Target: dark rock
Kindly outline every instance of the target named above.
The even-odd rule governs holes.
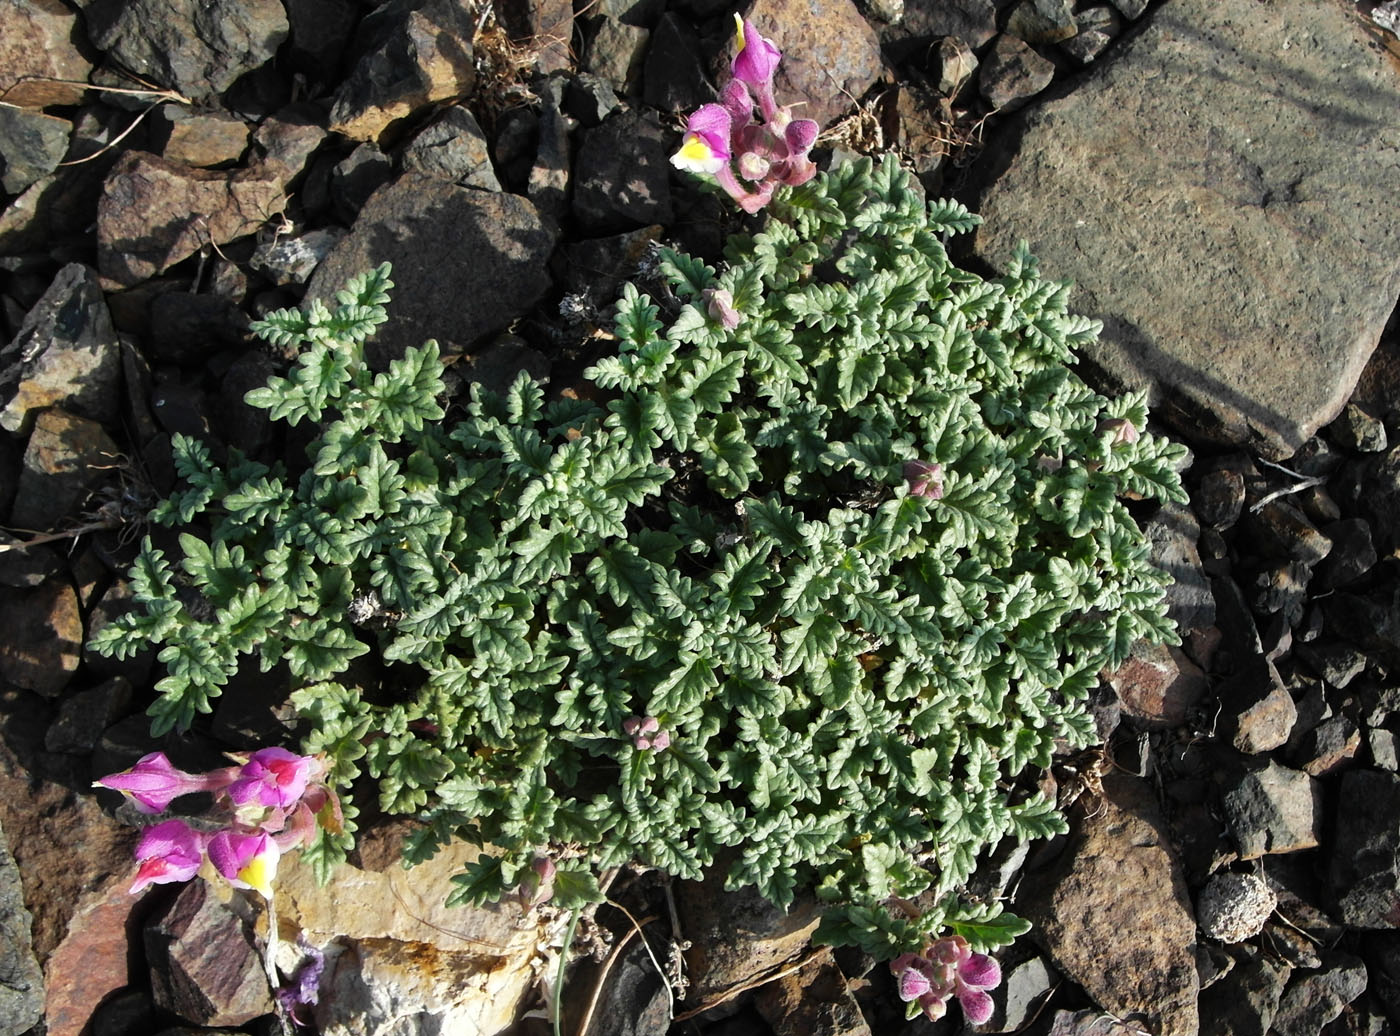
[[[251,390],[263,387],[278,371],[270,358],[261,352],[249,351],[239,355],[223,373],[220,382],[224,391],[211,400],[212,424],[219,441],[233,444],[245,452],[256,456],[273,438],[273,424],[267,410],[251,406],[245,402],[245,396]]]
[[[0,825],[0,1035],[5,1036],[19,1036],[41,1021],[44,1015],[45,991],[43,975],[33,952],[31,933],[31,916],[25,905],[21,875],[10,853],[4,830]]]
[[[312,277],[307,297],[327,300],[351,278],[386,260],[393,263],[392,320],[381,327],[366,349],[376,367],[433,337],[441,341],[446,351],[461,351],[525,313],[550,286],[545,265],[555,242],[530,202],[518,196],[460,188],[421,174],[409,173],[372,195],[348,237],[341,241]]]
[[[487,140],[471,111],[464,106],[454,106],[443,112],[414,137],[404,150],[401,161],[403,170],[431,175],[460,185],[495,191],[502,190],[492,164]]]
[[[598,16],[611,19],[623,24],[650,28],[655,25],[666,5],[664,0],[601,0],[596,9]]]
[[[1049,85],[1054,75],[1054,65],[1014,36],[1002,35],[984,58],[979,72],[979,90],[984,100],[996,111],[1010,112],[1022,107],[1033,97]]]
[[[643,95],[647,105],[665,112],[687,112],[713,99],[714,92],[707,79],[695,30],[673,12],[663,14],[656,28],[650,35],[643,72]]]
[[[261,158],[250,165],[250,170],[257,175],[274,180],[284,186],[304,171],[310,158],[328,135],[323,110],[316,105],[304,102],[287,105],[262,121],[252,136]]]
[[[528,108],[521,107],[507,111],[498,120],[492,154],[503,187],[516,193],[523,193],[528,183],[529,174],[533,164],[538,138],[538,116]]]
[[[1253,953],[1236,964],[1224,978],[1203,992],[1199,1002],[1201,1030],[1220,1036],[1267,1036],[1291,971],[1289,966],[1262,954]]]
[[[164,105],[159,109],[160,120],[156,127],[161,137],[160,154],[166,160],[196,167],[213,167],[237,162],[246,150],[249,137],[249,128],[243,121],[225,112],[191,110],[173,105]]]
[[[1400,769],[1400,734],[1386,729],[1369,729],[1366,734],[1371,759],[1375,768],[1393,773]]]
[[[132,698],[132,685],[124,677],[113,677],[94,688],[67,696],[62,700],[58,715],[45,734],[45,747],[48,752],[79,754],[89,753],[95,748],[104,730],[129,710]]]
[[[1103,780],[1104,794],[1091,813],[1075,823],[1065,850],[1043,873],[1033,873],[1023,883],[1014,911],[1030,920],[1062,973],[1085,989],[1094,1001],[1120,1017],[1143,1019],[1151,1030],[1189,1036],[1198,1032],[1196,1009],[1198,978],[1195,966],[1195,919],[1180,867],[1170,849],[1171,839],[1148,784],[1111,774]]]
[[[1101,5],[1087,8],[1076,13],[1075,18],[1077,34],[1061,42],[1060,49],[1078,64],[1087,65],[1097,58],[1121,32],[1121,20],[1118,14],[1112,7]]]
[[[1229,529],[1241,516],[1245,500],[1245,473],[1238,468],[1222,467],[1211,470],[1202,476],[1196,490],[1192,495],[1192,505],[1202,521],[1219,530]]]
[[[1338,592],[1326,597],[1322,602],[1327,628],[1345,637],[1364,649],[1378,653],[1387,665],[1394,667],[1400,662],[1400,610],[1396,609],[1397,594],[1379,590],[1366,595]]]
[[[1351,770],[1343,775],[1337,801],[1336,832],[1330,858],[1327,880],[1338,917],[1347,925],[1360,928],[1400,928],[1400,830],[1393,821],[1400,806],[1400,776],[1366,770]]]
[[[255,232],[284,207],[285,169],[260,165],[232,172],[193,169],[138,152],[128,152],[118,161],[107,178],[97,214],[98,265],[103,277],[125,287],[144,281],[212,243],[218,245]]]
[[[1293,699],[1283,685],[1274,666],[1261,658],[1246,662],[1230,679],[1221,681],[1217,688],[1222,705],[1222,732],[1229,736],[1232,746],[1246,755],[1268,752],[1287,743],[1297,718],[1297,711]]]
[[[586,305],[601,316],[616,301],[623,283],[638,276],[639,265],[661,239],[663,228],[657,224],[642,229],[611,237],[579,241],[562,247],[567,263],[565,286],[567,292],[586,298]]]
[[[1056,43],[1073,37],[1078,31],[1071,0],[1022,0],[1012,10],[1006,25],[1006,32],[1026,43],[1034,45]]]
[[[588,73],[582,73],[569,80],[565,97],[565,112],[585,128],[600,125],[619,105],[619,100],[613,88],[605,78]]]
[[[878,38],[851,0],[755,0],[746,15],[785,54],[775,78],[775,94],[779,103],[805,102],[798,110],[799,116],[817,121],[823,127],[829,126],[867,92],[884,71]]]
[[[0,100],[17,107],[35,109],[56,105],[72,105],[80,103],[84,95],[84,87],[71,84],[87,82],[92,67],[79,48],[86,45],[85,36],[76,13],[59,0],[26,0],[22,3],[7,4],[4,15],[5,32],[0,37]],[[52,82],[48,80],[66,80],[70,82]]]
[[[36,587],[62,571],[63,563],[52,549],[42,545],[27,548],[23,547],[24,540],[0,531],[0,543],[5,549],[0,555],[0,585],[11,587],[28,588]]]
[[[1338,715],[1327,720],[1308,731],[1298,743],[1297,748],[1290,753],[1290,760],[1302,770],[1314,777],[1324,776],[1335,772],[1353,760],[1360,747],[1360,732],[1355,722],[1345,715]]]
[[[1393,556],[1400,548],[1400,444],[1382,455],[1354,468],[1355,493],[1352,499],[1362,515],[1370,520],[1375,547],[1382,556]],[[1348,494],[1344,490],[1340,494],[1345,501]]]
[[[970,82],[978,67],[978,61],[970,45],[960,37],[950,36],[940,40],[937,47],[938,73],[937,87],[940,93],[951,99],[957,97]]]
[[[1288,471],[1306,477],[1329,477],[1345,463],[1346,456],[1338,451],[1328,440],[1319,435],[1311,435],[1288,460],[1285,466]]]
[[[277,238],[258,246],[248,264],[279,286],[305,284],[343,236],[345,232],[332,228],[312,231],[293,237]]]
[[[951,101],[913,82],[900,84],[896,103],[899,127],[897,142],[902,154],[906,155],[919,178],[927,178],[936,174],[948,153],[947,130],[954,120]]]
[[[74,517],[85,500],[109,475],[114,460],[121,451],[99,424],[55,407],[41,412],[35,421],[25,453],[15,503],[11,512],[11,525],[36,532],[55,530],[65,519]]]
[[[1058,1009],[1051,1019],[1051,1025],[1047,1036],[1138,1036],[1143,1031],[1140,1025],[1135,1022],[1126,1022],[1112,1016],[1100,1013],[1096,1010],[1084,1010],[1073,1012]]]
[[[29,312],[17,335],[0,353],[0,397],[6,401],[0,415],[0,425],[9,431],[27,435],[37,412],[53,405],[102,423],[114,422],[118,410],[120,357],[116,334],[93,270],[75,262],[61,269],[44,295]]]
[[[1037,955],[1025,961],[1003,968],[1003,981],[999,987],[990,992],[995,1006],[989,1022],[975,1030],[982,1032],[1020,1032],[1031,1024],[1038,1016],[1059,982],[1059,976],[1044,957]]]
[[[1208,690],[1208,683],[1203,672],[1177,648],[1140,643],[1135,645],[1125,663],[1105,676],[1122,703],[1123,713],[1148,728],[1168,728],[1185,723],[1191,709]]]
[[[353,34],[359,13],[358,8],[341,0],[284,0],[290,28],[290,44],[288,55],[290,62],[308,75],[314,84],[329,84],[333,82],[343,53]],[[321,96],[321,91],[313,91],[311,96]]]
[[[623,23],[605,15],[598,19],[597,28],[588,48],[586,68],[606,81],[624,95],[633,96],[640,92],[644,66],[649,49],[650,33],[647,28]]]
[[[1366,656],[1352,646],[1336,642],[1315,641],[1297,646],[1296,655],[1330,686],[1340,689],[1346,688],[1354,678],[1364,672],[1367,664]]]
[[[698,1003],[713,994],[728,989],[766,972],[796,956],[807,946],[819,920],[820,910],[814,899],[800,897],[786,912],[775,908],[751,886],[735,892],[724,892],[722,877],[715,875],[702,882],[680,882],[677,886],[677,901],[684,932],[693,945],[686,955],[691,986],[688,998]]]
[[[979,49],[997,34],[996,7],[991,0],[905,0],[902,29],[905,33],[920,39],[928,38],[955,37],[964,41],[974,49]]]
[[[151,81],[197,99],[223,93],[242,76],[271,60],[290,30],[282,0],[239,0],[235,3],[168,2],[164,0],[95,0],[85,5],[84,16],[89,37],[95,45],[123,67]]]
[[[366,15],[355,38],[353,67],[335,94],[329,122],[332,130],[357,141],[373,141],[392,123],[435,102],[468,94],[475,82],[474,59],[471,42],[475,29],[475,9],[464,0],[391,0]]]
[[[1323,485],[1315,485],[1300,491],[1297,496],[1298,502],[1304,513],[1314,522],[1321,526],[1329,525],[1342,517],[1341,508],[1330,492]]]
[[[638,938],[612,964],[597,1000],[591,1003],[585,998],[579,998],[565,1009],[566,1025],[571,1031],[579,1031],[585,1011],[591,1008],[592,1016],[589,1029],[624,1036],[666,1036],[671,1024],[671,1007],[663,979],[652,962],[647,948]]]
[[[1110,0],[1126,19],[1135,19],[1139,17],[1145,12],[1150,0]]]
[[[1312,572],[1307,565],[1296,561],[1271,563],[1257,572],[1245,587],[1252,607],[1256,614],[1261,616],[1278,615],[1291,627],[1301,622],[1307,600],[1307,588]]]
[[[0,627],[7,631],[0,645],[0,676],[10,684],[50,698],[60,694],[78,667],[83,639],[83,626],[75,591],[66,581],[54,581],[31,590],[6,589],[0,597]]]
[[[338,216],[345,223],[352,225],[372,194],[393,178],[393,162],[374,143],[366,142],[361,144],[349,155],[334,167],[331,178],[331,196]]]
[[[140,988],[127,988],[103,1000],[91,1017],[91,1036],[135,1036],[140,1033],[156,1032],[158,1027],[155,1005],[148,991]]]
[[[1361,518],[1345,518],[1325,526],[1323,532],[1333,543],[1333,549],[1318,567],[1316,572],[1318,585],[1324,591],[1350,585],[1371,571],[1379,560],[1372,538],[1370,524]]]
[[[182,376],[167,369],[151,393],[151,408],[160,427],[170,435],[181,434],[208,442],[212,438],[208,419],[212,409],[208,397],[193,376]]]
[[[1274,1015],[1272,1031],[1278,1036],[1314,1036],[1342,1012],[1345,1007],[1365,991],[1367,983],[1366,967],[1360,959],[1341,952],[1335,952],[1324,956],[1323,969],[1314,974],[1293,974]]]
[[[1266,765],[1248,771],[1223,790],[1222,805],[1242,859],[1253,859],[1266,854],[1295,852],[1317,846],[1321,820],[1321,789],[1315,780],[1304,773],[1289,769],[1269,760]]]
[[[537,73],[543,75],[572,69],[571,45],[574,14],[571,0],[523,0],[523,2],[504,5],[500,10],[500,17],[511,39],[532,54],[531,68]]]
[[[1170,575],[1173,580],[1167,591],[1168,614],[1183,637],[1190,631],[1212,627],[1216,619],[1216,606],[1209,579],[1205,576],[1197,546],[1201,529],[1191,510],[1181,505],[1167,505],[1143,525],[1143,531],[1151,544],[1151,562]]]
[[[245,345],[248,340],[248,317],[233,300],[216,295],[181,292],[166,292],[151,301],[151,332],[148,340],[153,360],[185,364],[193,364],[205,362],[213,349]]]
[[[263,672],[249,655],[229,679],[216,704],[210,730],[219,741],[240,750],[256,750],[271,744],[280,744],[293,740],[297,717],[295,708],[290,705],[291,686],[286,666],[281,664],[270,672]]]
[[[1394,306],[1400,223],[1374,220],[1374,204],[1400,176],[1400,153],[1379,146],[1400,130],[1400,83],[1390,59],[1371,44],[1362,21],[1342,5],[1320,8],[1309,0],[1175,0],[1156,7],[1146,25],[1118,46],[1113,63],[1092,65],[1075,89],[1037,106],[982,154],[972,175],[996,180],[974,203],[984,218],[973,245],[977,256],[998,270],[1023,238],[1052,276],[1073,280],[1075,310],[1105,320],[1105,332],[1083,357],[1119,386],[1148,390],[1154,402],[1169,397],[1180,407],[1167,417],[1186,431],[1219,442],[1253,445],[1267,458],[1281,461],[1342,409]],[[1121,148],[1146,125],[1173,143],[1169,149]],[[1303,104],[1279,103],[1279,82],[1319,84]],[[1318,46],[1280,50],[1273,41],[1311,34]],[[1241,249],[1268,262],[1240,264]],[[1258,114],[1266,109],[1278,116],[1262,126]],[[1333,73],[1343,63],[1349,68],[1345,84]],[[1074,231],[1066,234],[1066,213],[1075,213]],[[1127,268],[1146,274],[1124,279]]]
[[[596,128],[585,132],[575,163],[573,214],[586,233],[601,235],[657,223],[668,225],[672,220],[669,155],[675,135],[654,116],[629,110],[616,113]]]
[[[1298,507],[1282,499],[1275,499],[1250,515],[1246,526],[1259,540],[1264,549],[1273,557],[1290,559],[1311,567],[1325,558],[1332,548],[1332,541],[1318,531]]]
[[[0,187],[6,194],[19,194],[44,177],[53,172],[63,158],[68,147],[72,126],[68,121],[33,111],[0,105]]]
[[[1327,429],[1334,442],[1343,449],[1358,453],[1383,453],[1388,447],[1385,425],[1381,421],[1353,403],[1349,403],[1338,418]]]
[[[538,89],[541,105],[538,124],[536,157],[527,182],[527,195],[541,215],[555,221],[559,220],[567,210],[567,195],[569,184],[570,152],[568,131],[569,123],[561,109],[563,95],[566,84],[562,79],[555,78],[547,81]]]
[[[769,1023],[777,1036],[871,1036],[871,1031],[847,985],[846,979],[828,948],[800,969],[762,987],[756,995],[755,1004],[759,1012]]]
[[[222,902],[210,882],[194,881],[186,885],[169,908],[145,929],[145,949],[151,968],[151,981],[157,1007],[202,1026],[236,1026],[273,1011],[268,984],[250,923],[237,907],[238,901]]]

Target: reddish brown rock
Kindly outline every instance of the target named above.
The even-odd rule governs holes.
[[[20,529],[43,532],[52,531],[67,519],[76,519],[90,493],[108,477],[121,451],[99,423],[67,412],[56,407],[37,414],[25,453],[15,502],[10,515],[10,526]]]
[[[1028,874],[1014,911],[1030,919],[1061,972],[1083,987],[1095,1002],[1121,1018],[1139,1018],[1152,1033],[1194,1036],[1199,1030],[1196,1007],[1199,984],[1195,961],[1196,925],[1193,906],[1153,794],[1144,782],[1114,774],[1103,780],[1104,792],[1087,815],[1075,823],[1064,851],[1044,872]]]
[[[1178,648],[1138,643],[1122,666],[1104,676],[1121,700],[1123,714],[1150,728],[1168,728],[1185,723],[1190,710],[1208,689],[1208,682],[1203,672]]]
[[[754,1004],[776,1033],[807,1034],[826,1036],[871,1036],[871,1031],[847,985],[847,980],[828,948],[804,967],[762,987]]]
[[[84,896],[78,904],[62,940],[49,957],[45,970],[47,994],[45,1008],[46,1036],[80,1036],[99,1004],[111,994],[129,985],[128,962],[128,936],[133,916],[140,908],[141,898],[128,894],[129,875],[114,875],[103,887]]]
[[[0,23],[5,27],[0,36],[0,99],[8,104],[31,108],[80,103],[84,92],[82,87],[45,81],[53,79],[86,82],[92,67],[79,51],[75,41],[83,38],[77,14],[60,0],[0,0]]]

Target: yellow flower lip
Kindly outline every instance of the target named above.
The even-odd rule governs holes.
[[[745,45],[744,23],[741,16],[735,11],[734,16],[736,27],[736,54],[743,51]]]
[[[275,876],[277,860],[272,853],[258,853],[238,872],[238,878],[267,899],[271,899],[273,895],[272,882]]]

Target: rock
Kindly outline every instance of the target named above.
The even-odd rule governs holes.
[[[615,113],[599,126],[585,133],[575,161],[575,178],[572,211],[585,233],[596,236],[653,224],[669,225],[673,218],[669,180],[669,153],[674,144],[674,134],[652,115],[629,110]]]
[[[997,34],[997,11],[993,0],[905,0],[902,32],[920,39],[946,37],[956,37],[975,49],[980,49]]]
[[[1023,107],[1030,99],[1048,86],[1054,77],[1054,64],[1033,50],[1024,42],[1011,35],[1001,35],[984,58],[980,69],[979,89],[984,100],[996,111],[1011,112]]]
[[[87,754],[95,748],[104,730],[129,710],[132,698],[132,686],[128,680],[118,676],[105,681],[96,687],[67,696],[62,700],[59,713],[45,734],[45,747],[48,752]]]
[[[382,873],[341,865],[328,885],[321,887],[299,856],[283,858],[276,901],[281,936],[290,943],[299,931],[313,945],[325,949],[327,961],[314,1018],[324,1036],[429,1036],[434,1033],[495,1034],[512,1024],[535,980],[532,959],[548,937],[511,902],[479,908],[444,906],[451,878],[480,856],[477,849],[459,842],[451,844],[429,861],[406,872],[392,861]]]
[[[84,16],[89,37],[98,48],[123,67],[162,86],[169,87],[194,100],[222,94],[243,75],[269,62],[290,30],[281,0],[239,0],[233,3],[211,3],[194,0],[95,0],[85,5]]]
[[[1247,527],[1258,539],[1264,549],[1273,557],[1291,559],[1311,568],[1324,559],[1332,549],[1332,542],[1316,529],[1300,509],[1283,499],[1275,499],[1249,515]]]
[[[228,886],[195,879],[184,886],[168,909],[147,925],[144,946],[151,970],[151,980],[156,1006],[200,1026],[237,1026],[274,1010],[267,978],[242,895]]]
[[[1319,785],[1305,773],[1289,769],[1269,759],[1266,765],[1249,770],[1223,792],[1222,801],[1227,820],[1244,861],[1267,854],[1295,852],[1317,846],[1321,819],[1321,790]]]
[[[1400,734],[1384,729],[1368,729],[1367,734],[1368,747],[1375,768],[1393,773],[1400,769]]]
[[[1028,44],[1034,45],[1055,43],[1074,37],[1078,30],[1071,0],[1022,0],[1012,10],[1006,25],[1006,32]]]
[[[491,162],[487,140],[471,111],[464,106],[450,107],[421,130],[404,149],[402,160],[402,169],[437,177],[460,185],[495,191],[502,190]]]
[[[33,952],[31,933],[31,916],[25,905],[21,875],[10,853],[3,826],[0,826],[0,1036],[20,1036],[43,1019],[45,1000],[44,978]]]
[[[1350,585],[1372,570],[1379,560],[1372,537],[1370,524],[1362,518],[1344,518],[1327,525],[1321,532],[1333,542],[1333,548],[1317,569],[1317,583],[1324,591]]]
[[[77,903],[62,939],[47,960],[45,970],[48,993],[45,1011],[47,1036],[82,1036],[100,1003],[128,984],[129,939],[139,913],[140,898],[129,895],[130,874],[114,875],[101,887],[85,894]]]
[[[1309,643],[1299,644],[1295,653],[1307,666],[1330,686],[1340,689],[1347,687],[1355,677],[1365,671],[1367,660],[1365,655],[1353,647],[1344,643],[1324,641],[1316,641]]]
[[[883,68],[879,42],[872,28],[850,0],[754,0],[746,15],[785,55],[775,78],[775,95],[779,103],[806,102],[797,110],[802,117],[816,120],[824,128],[846,113],[855,101],[859,100],[882,74]]]
[[[569,126],[561,108],[566,83],[556,78],[547,81],[538,89],[541,105],[538,127],[536,156],[527,182],[527,195],[541,215],[557,222],[567,210],[567,194],[569,183],[570,149],[568,132]]]
[[[283,286],[305,284],[343,236],[345,232],[335,229],[312,230],[296,237],[278,238],[258,246],[249,261],[251,267],[267,276],[273,283]]]
[[[1195,919],[1180,868],[1169,847],[1171,841],[1153,796],[1144,782],[1111,774],[1103,780],[1104,795],[1092,813],[1075,823],[1063,853],[1047,868],[1024,881],[1014,910],[1031,921],[1059,970],[1084,988],[1091,998],[1116,1016],[1141,1018],[1152,1031],[1192,1036],[1198,1031],[1196,1014]]]
[[[1243,471],[1237,468],[1217,468],[1206,473],[1201,478],[1196,492],[1192,494],[1192,505],[1203,521],[1217,530],[1229,529],[1240,518],[1245,500],[1245,476]]]
[[[0,531],[0,542],[6,549],[0,556],[0,585],[12,587],[29,588],[36,587],[57,574],[65,567],[52,548],[41,545],[24,549],[22,539]],[[17,470],[5,472],[0,478],[6,478],[12,488],[17,477]]]
[[[660,242],[664,229],[658,224],[627,233],[605,238],[585,240],[562,246],[567,265],[564,290],[585,300],[582,304],[593,313],[585,319],[600,319],[617,298],[623,283],[637,277],[640,265],[656,243]]]
[[[1280,680],[1272,664],[1260,658],[1244,663],[1243,668],[1229,680],[1220,682],[1218,691],[1222,706],[1223,731],[1237,750],[1247,755],[1269,752],[1286,744],[1297,720],[1297,711],[1294,701]]]
[[[1111,64],[1093,66],[1075,91],[1039,106],[983,152],[981,175],[1004,169],[976,203],[984,219],[973,244],[978,257],[1000,269],[1018,241],[1026,239],[1049,275],[1076,281],[1073,308],[1105,322],[1104,334],[1082,354],[1115,384],[1149,390],[1154,404],[1170,396],[1181,409],[1168,419],[1214,441],[1248,445],[1280,461],[1342,409],[1389,315],[1400,284],[1400,224],[1374,219],[1375,203],[1400,176],[1400,152],[1382,146],[1400,130],[1400,81],[1350,9],[1291,0],[1261,6],[1252,0],[1188,0],[1159,7],[1143,31],[1122,42]],[[1164,149],[1121,147],[1146,125],[1174,144]],[[1305,104],[1281,83],[1310,82]],[[1317,44],[1283,49],[1279,40],[1305,38]],[[1345,83],[1334,72],[1348,67]]]
[[[145,686],[155,658],[155,649],[149,647],[125,659],[101,656],[84,645],[83,662],[85,673],[97,679],[123,677],[134,686]],[[88,618],[89,641],[110,621],[120,615],[136,609],[129,581],[119,578],[113,582],[90,612]]]
[[[1166,728],[1178,726],[1185,722],[1191,709],[1208,690],[1208,682],[1204,673],[1177,648],[1139,642],[1133,648],[1128,659],[1117,669],[1104,675],[1122,702],[1123,713],[1148,728]]]
[[[150,355],[153,360],[191,365],[209,360],[210,352],[222,347],[243,347],[249,342],[248,317],[234,301],[217,295],[173,291],[157,295],[150,303],[150,332],[147,339]]]
[[[390,0],[364,17],[356,37],[354,66],[335,94],[329,120],[330,129],[357,141],[375,140],[392,122],[410,115],[432,103],[468,94],[475,83],[474,56],[470,42],[475,34],[474,9],[466,0]]]
[[[78,667],[83,639],[83,626],[76,593],[66,580],[56,580],[31,590],[5,590],[0,597],[0,627],[7,631],[0,645],[0,676],[11,684],[50,698],[60,694]]]
[[[993,1033],[1018,1033],[1030,1025],[1043,1008],[1059,981],[1059,977],[1042,956],[1035,956],[1027,960],[1003,969],[1003,980],[1000,987],[991,991],[994,1007],[993,1014],[986,1024],[975,1027],[975,1031]]]
[[[1224,978],[1202,993],[1199,1006],[1202,1029],[1217,1036],[1267,1036],[1291,971],[1288,965],[1261,954],[1253,954],[1235,965]]]
[[[462,351],[525,313],[551,285],[545,266],[555,241],[531,203],[518,196],[460,188],[421,174],[407,173],[371,196],[350,234],[340,242],[317,270],[308,287],[308,298],[330,299],[349,279],[387,260],[393,263],[392,317],[366,346],[373,365],[382,366],[408,348],[435,337],[447,352]],[[461,299],[474,300],[471,306],[458,305]]]
[[[1334,773],[1354,759],[1360,747],[1360,732],[1355,722],[1344,714],[1330,718],[1308,731],[1290,754],[1290,760],[1310,776],[1319,777]]]
[[[393,162],[373,142],[364,142],[335,166],[331,176],[331,194],[338,217],[348,224],[353,224],[371,195],[393,179]]]
[[[223,244],[256,231],[284,209],[284,171],[259,165],[231,172],[191,169],[139,152],[128,152],[118,161],[107,178],[97,214],[98,266],[104,278],[119,286],[132,286],[153,276],[210,244]]]
[[[1202,891],[1197,902],[1196,917],[1202,930],[1207,936],[1228,943],[1236,943],[1257,936],[1277,905],[1277,897],[1265,880],[1253,874],[1228,872],[1215,874]]]
[[[103,1000],[91,1017],[91,1036],[130,1036],[134,1034],[159,1031],[154,1003],[148,991],[140,988],[128,988],[112,995]]]
[[[36,531],[54,531],[66,518],[77,518],[80,507],[92,492],[108,478],[114,459],[120,456],[120,450],[99,424],[55,407],[41,412],[35,421],[24,456],[16,500],[11,512],[11,526]]]
[[[1145,12],[1150,0],[1110,0],[1113,4],[1124,17],[1131,20],[1139,17]]]
[[[846,978],[828,949],[800,969],[762,987],[754,1001],[759,1012],[780,1036],[871,1036],[871,1031],[847,985]]]
[[[1199,523],[1190,509],[1181,505],[1167,504],[1141,526],[1151,545],[1150,558],[1153,564],[1171,576],[1172,581],[1167,591],[1168,614],[1183,638],[1191,631],[1205,629],[1214,625],[1216,617],[1215,601],[1209,581],[1204,572],[1197,546],[1200,535]]]
[[[159,110],[159,129],[164,139],[160,149],[160,156],[169,161],[197,167],[212,167],[237,162],[247,148],[250,128],[241,119],[221,111],[195,111],[174,105],[163,105]]]
[[[1400,553],[1400,444],[1378,457],[1372,458],[1355,472],[1355,503],[1362,516],[1370,520],[1376,550],[1384,557]]]
[[[957,97],[978,69],[978,61],[972,49],[967,42],[955,35],[941,39],[937,48],[939,75],[937,86],[940,93],[949,98]]]
[[[577,120],[579,125],[589,128],[599,125],[614,111],[619,107],[619,100],[613,88],[605,78],[585,72],[579,74],[568,81],[564,102],[564,109],[567,115]]]
[[[1328,428],[1328,432],[1337,445],[1346,450],[1357,453],[1383,453],[1388,447],[1385,425],[1354,403],[1349,403],[1338,418]]]
[[[540,76],[572,69],[571,45],[574,23],[574,14],[571,0],[526,0],[522,2],[502,6],[499,16],[512,41],[524,48],[533,58],[529,65]]]
[[[0,105],[0,187],[6,194],[19,194],[55,170],[67,151],[72,125],[67,120],[23,109]]]
[[[664,13],[649,39],[643,70],[643,95],[646,105],[664,112],[686,113],[714,99],[714,90],[708,83],[695,29],[673,12]]]
[[[762,975],[797,956],[806,948],[821,916],[816,900],[802,896],[784,912],[771,905],[752,885],[735,892],[723,891],[723,880],[718,871],[701,882],[682,881],[675,886],[683,932],[693,945],[685,955],[691,986],[685,1003],[698,1005],[712,995]]]
[[[0,399],[6,400],[0,414],[0,427],[25,435],[32,429],[35,413],[45,408],[59,406],[70,412],[105,424],[116,421],[120,378],[120,356],[116,333],[93,270],[74,262],[62,268],[46,292],[27,315],[16,337],[0,352]]]
[[[334,84],[342,55],[350,40],[361,12],[358,8],[336,0],[284,0],[290,27],[290,44],[288,56],[295,66],[300,66],[316,85]],[[321,96],[325,91],[312,89],[311,96]]]
[[[1366,650],[1378,654],[1387,665],[1393,667],[1400,663],[1400,612],[1397,608],[1399,594],[1381,589],[1365,595],[1342,592],[1334,593],[1323,600],[1323,611],[1327,627]]]
[[[1096,27],[1086,27],[1081,16],[1076,16],[1077,34],[1059,43],[1060,50],[1080,65],[1088,65],[1101,55],[1116,36],[1116,32]],[[1108,8],[1091,8],[1090,11],[1109,10]]]
[[[630,96],[639,92],[646,58],[649,49],[650,31],[643,27],[626,24],[605,15],[598,18],[598,27],[588,48],[586,69],[611,83],[619,92]]]
[[[915,172],[921,179],[935,175],[948,153],[947,129],[954,119],[951,103],[948,98],[923,88],[913,81],[899,86],[896,102],[899,129],[897,143],[901,153],[907,157]]]
[[[1366,770],[1351,770],[1343,775],[1337,802],[1336,835],[1326,879],[1339,917],[1347,925],[1360,928],[1400,928],[1400,834],[1394,822],[1395,809],[1400,807],[1400,776]]]
[[[1312,571],[1304,564],[1296,561],[1270,563],[1257,571],[1245,586],[1253,610],[1260,618],[1278,614],[1289,628],[1301,622],[1307,599],[1307,590]]]
[[[1143,1031],[1140,1025],[1133,1023],[1126,1023],[1110,1015],[1102,1014],[1095,1010],[1083,1010],[1075,1012],[1057,1010],[1051,1020],[1051,1026],[1047,1036],[1139,1036]]]
[[[34,109],[55,105],[72,105],[80,103],[84,94],[83,84],[91,72],[91,65],[80,53],[77,42],[85,37],[76,13],[59,0],[5,0],[0,5],[0,23],[6,27],[0,38],[0,101],[19,107]],[[54,83],[45,80],[68,80],[72,83]]]
[[[662,976],[658,973],[646,946],[637,938],[614,961],[595,1002],[581,996],[565,1004],[565,1027],[571,1031],[605,1031],[611,1036],[665,1036],[671,1026],[671,1005]],[[586,974],[579,974],[577,970],[569,976],[569,982],[578,982],[581,989],[596,988],[599,968],[586,968]],[[591,1011],[589,1030],[581,1028],[586,1009]]]
[[[290,104],[264,119],[252,135],[261,157],[250,165],[256,174],[273,180],[284,186],[306,168],[309,159],[328,135],[323,109],[314,104],[303,102]]]
[[[1324,955],[1323,969],[1313,974],[1295,974],[1284,992],[1273,1020],[1272,1032],[1278,1036],[1312,1036],[1319,1033],[1353,1001],[1365,991],[1367,984],[1367,972],[1362,959],[1340,952]]]

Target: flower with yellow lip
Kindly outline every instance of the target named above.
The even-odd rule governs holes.
[[[706,104],[687,119],[686,132],[680,148],[671,158],[672,165],[680,169],[713,176],[728,165],[730,158],[729,138],[731,123],[730,114],[722,105]]]
[[[216,834],[210,839],[207,850],[209,858],[221,875],[236,887],[253,889],[267,899],[271,899],[273,894],[272,883],[275,878],[280,852],[277,842],[268,833],[261,831],[250,833],[227,829]]]

